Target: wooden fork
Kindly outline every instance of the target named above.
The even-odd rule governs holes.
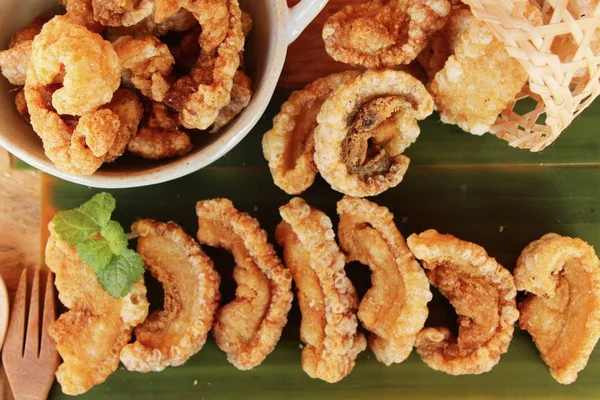
[[[58,367],[60,359],[55,343],[48,334],[48,327],[56,318],[54,286],[51,272],[48,273],[43,310],[43,320],[41,330],[39,325],[40,313],[40,269],[35,270],[31,293],[27,326],[25,331],[27,292],[27,269],[25,269],[21,276],[15,297],[7,333],[2,354],[2,359],[7,377],[16,400],[37,400],[46,399],[54,379],[54,375]]]

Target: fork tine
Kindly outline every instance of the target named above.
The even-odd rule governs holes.
[[[37,358],[39,350],[39,338],[40,334],[39,327],[40,305],[40,298],[39,267],[35,271],[32,285],[29,309],[28,321],[26,335],[25,349],[24,356],[35,357]]]
[[[45,353],[58,354],[54,341],[50,336],[48,332],[49,327],[56,319],[55,290],[53,279],[53,274],[49,270],[48,274],[45,292],[45,294],[41,340],[40,357]]]
[[[22,357],[23,349],[25,323],[26,301],[27,277],[27,268],[25,268],[22,273],[14,300],[13,304],[8,328],[5,340],[2,354],[3,360],[7,357],[12,356]]]

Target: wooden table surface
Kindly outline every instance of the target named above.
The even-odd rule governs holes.
[[[40,208],[42,195],[41,172],[17,170],[11,168],[9,154],[0,146],[0,273],[6,284],[11,301],[14,295],[22,269],[34,267],[40,264],[41,258],[40,227]],[[347,69],[348,67],[329,58],[324,49],[321,37],[321,30],[326,19],[344,5],[363,2],[361,0],[330,0],[326,7],[304,33],[290,46],[285,66],[279,84],[279,88],[301,87],[322,76]],[[0,379],[0,399],[11,398],[5,379]],[[287,0],[290,5],[296,4],[299,0]]]

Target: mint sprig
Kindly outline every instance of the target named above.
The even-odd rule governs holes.
[[[60,238],[76,249],[79,256],[96,274],[99,284],[112,296],[116,298],[122,297],[128,294],[136,282],[140,279],[144,272],[144,263],[140,256],[133,250],[129,249],[127,237],[121,225],[117,222],[110,219],[112,214],[116,207],[116,202],[112,195],[104,192],[95,195],[88,201],[75,209],[58,212],[53,219],[54,229]]]

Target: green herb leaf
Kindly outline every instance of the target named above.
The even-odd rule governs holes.
[[[107,241],[100,239],[88,239],[88,240],[78,243],[76,247],[78,253],[86,265],[92,268],[96,272],[100,271],[108,265],[113,257],[113,253]]]
[[[70,245],[75,246],[79,243],[88,239],[99,232],[102,228],[110,219],[110,217],[116,206],[115,199],[108,193],[103,192],[95,195],[87,202],[75,209],[59,212],[53,217],[54,228],[59,237]]]
[[[98,283],[112,296],[116,298],[122,297],[129,293],[134,285],[142,276],[144,272],[144,264],[142,258],[134,251],[129,249],[119,256],[114,256],[106,267],[97,272]]]
[[[100,227],[91,219],[77,209],[76,209],[59,212],[53,217],[52,221],[54,225],[54,229],[60,238],[72,246],[74,246],[83,241],[88,239],[95,234],[99,233]]]
[[[111,251],[116,255],[121,255],[127,250],[128,246],[128,242],[127,237],[123,229],[119,223],[115,221],[108,221],[101,231],[101,235],[107,241]]]
[[[102,192],[95,195],[88,201],[77,208],[81,213],[85,215],[95,222],[99,227],[103,227],[110,219],[112,213],[116,207],[116,202],[112,195],[106,192]]]

